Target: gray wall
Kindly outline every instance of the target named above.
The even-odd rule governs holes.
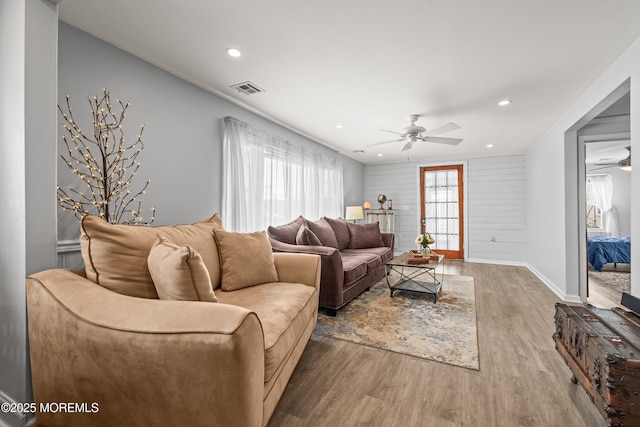
[[[0,198],[2,205],[0,212],[0,307],[1,346],[0,359],[0,402],[28,402],[32,400],[28,351],[24,277],[30,273],[55,266],[56,231],[55,222],[55,200],[50,194],[55,191],[56,51],[57,6],[45,0],[3,0],[0,4],[0,139]],[[14,426],[26,425],[33,416],[27,413],[0,413],[0,424]]]
[[[465,259],[471,261],[513,264],[524,264],[526,260],[526,239],[525,155],[466,159],[462,161],[453,161],[448,164],[464,164],[465,206]],[[420,229],[419,167],[431,165],[414,162],[371,165],[365,166],[365,200],[369,201],[374,209],[377,205],[377,195],[382,193],[392,200],[395,214],[396,249],[401,252],[416,248],[414,241]],[[491,237],[495,237],[495,243],[490,242]]]
[[[195,222],[221,210],[221,160],[222,152],[220,119],[229,115],[287,139],[291,142],[340,159],[343,163],[345,204],[361,200],[363,192],[363,165],[252,113],[161,70],[154,66],[61,21],[59,35],[59,103],[65,102],[65,95],[70,94],[73,109],[79,122],[86,123],[88,119],[87,96],[98,95],[103,87],[107,87],[113,96],[132,102],[125,121],[125,137],[134,138],[137,134],[141,124],[145,124],[143,139],[145,147],[139,159],[143,165],[136,177],[143,183],[147,178],[152,180],[143,201],[143,209],[157,207],[156,225]],[[76,239],[79,233],[77,222],[71,213],[59,211],[59,240]],[[59,162],[58,178],[61,185],[74,179],[63,163]],[[60,140],[60,150],[66,149]]]

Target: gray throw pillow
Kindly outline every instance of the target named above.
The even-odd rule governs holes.
[[[299,229],[296,238],[296,245],[322,246],[321,242],[315,234],[306,226],[302,225]]]
[[[296,245],[296,237],[301,225],[306,225],[307,223],[306,219],[302,216],[300,216],[292,221],[286,224],[278,226],[269,226],[267,230],[269,237],[270,237],[281,242]]]
[[[324,219],[322,218],[317,221],[308,221],[308,226],[312,232],[316,235],[322,244],[322,246],[326,246],[335,248],[339,250],[338,240],[337,242],[335,234],[330,224]]]
[[[344,219],[335,219],[324,217],[325,220],[329,223],[333,230],[338,243],[338,249],[343,250],[349,248],[350,242],[350,234],[348,229],[347,224]]]

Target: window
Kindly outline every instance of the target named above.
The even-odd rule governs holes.
[[[586,205],[587,218],[586,220],[588,229],[602,229],[602,213],[596,202],[597,198],[596,189],[593,181],[595,177],[591,176],[587,176],[586,193],[586,199],[587,207]]]
[[[223,121],[223,196],[222,217],[228,229],[242,232],[266,229],[267,225],[277,225],[285,223],[301,215],[313,219],[323,216],[337,217],[342,214],[343,198],[342,164],[336,159],[297,146],[281,138],[253,128],[246,124],[227,116]]]

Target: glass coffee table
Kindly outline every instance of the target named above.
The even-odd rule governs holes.
[[[444,255],[434,253],[430,258],[425,257],[421,259],[413,256],[409,251],[395,257],[385,265],[386,271],[386,279],[390,292],[391,298],[400,291],[404,291],[429,294],[433,296],[435,304],[437,300],[438,295],[441,290],[444,277]],[[400,275],[392,284],[395,275]],[[391,273],[396,273],[390,278]]]

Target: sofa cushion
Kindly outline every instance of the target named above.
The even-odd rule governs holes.
[[[222,229],[222,222],[219,216],[216,214],[206,220],[190,225],[160,226],[152,227],[116,224],[111,224],[94,215],[87,215],[82,218],[80,239],[82,256],[85,266],[87,278],[104,287],[116,292],[130,296],[148,298],[159,298],[147,266],[147,257],[158,235],[162,235],[177,245],[189,246],[199,253],[208,271],[214,288],[220,284],[220,270],[217,247],[213,235],[213,229]]]
[[[369,248],[366,250],[371,251],[377,253],[381,258],[382,262],[385,263],[389,262],[394,256],[393,248],[387,247],[379,247],[375,248]]]
[[[317,246],[321,246],[322,244],[318,237],[305,225],[301,225],[296,237],[296,244],[298,245]]]
[[[308,221],[308,225],[311,230],[319,239],[323,246],[333,247],[334,248],[339,249],[339,245],[334,232],[332,228],[328,222],[323,218],[316,221]]]
[[[343,250],[348,248],[350,244],[350,234],[347,225],[346,221],[342,219],[335,219],[324,217],[325,220],[329,223],[333,230],[337,241],[339,250]]]
[[[301,225],[306,225],[307,223],[306,219],[302,216],[300,216],[292,221],[286,224],[278,226],[269,226],[267,230],[269,237],[282,242],[290,244],[296,244],[296,237]]]
[[[238,233],[221,230],[216,230],[215,238],[220,256],[221,276],[221,285],[223,290],[230,291],[278,280],[277,274],[273,259],[273,252],[266,232],[262,231],[250,233]]]
[[[364,254],[375,254],[380,257],[383,264],[389,262],[393,257],[393,249],[389,247],[375,247],[377,248],[355,249],[348,249],[342,252],[346,254],[350,254],[356,256]]]
[[[340,255],[342,259],[344,276],[344,285],[347,285],[363,277],[367,272],[367,266],[361,257],[355,256],[351,254],[340,252]]]
[[[356,249],[363,248],[383,247],[384,245],[378,222],[373,223],[363,224],[347,223],[347,225],[351,239],[350,248]]]
[[[361,262],[366,265],[367,269],[366,268],[367,273],[374,271],[385,263],[381,257],[376,251],[372,251],[369,249],[347,249],[341,253],[351,258],[357,259]]]
[[[150,251],[148,258],[148,268],[160,299],[169,300],[198,301],[217,302],[212,286],[208,271],[199,253],[188,246],[179,246],[162,237],[158,236]]]
[[[263,327],[265,351],[265,382],[268,382],[286,360],[311,319],[317,312],[317,294],[314,287],[297,283],[275,282],[260,285],[231,292],[219,291],[216,294],[220,303],[229,304],[244,307],[256,313]]]

